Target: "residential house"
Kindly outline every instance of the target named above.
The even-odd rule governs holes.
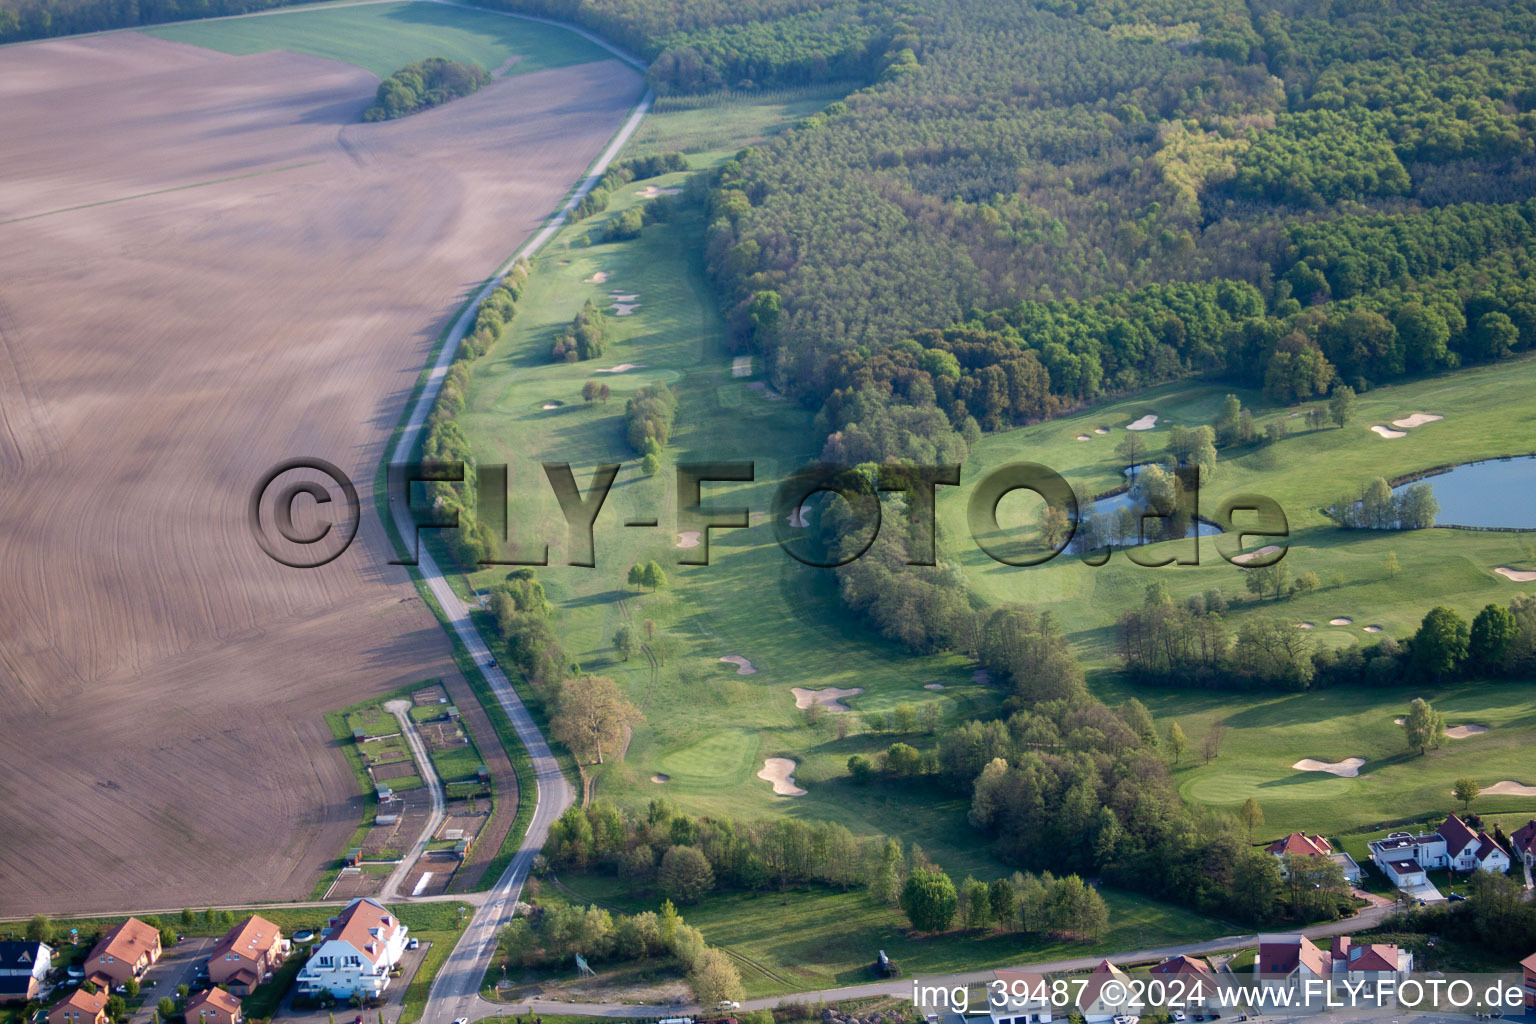
[[[273,974],[287,955],[290,945],[282,936],[278,927],[262,917],[253,915],[231,928],[209,954],[208,963],[211,984],[224,986],[231,992],[239,996],[249,995],[254,988]],[[188,1024],[197,1024],[189,1018]]]
[[[1290,834],[1266,847],[1266,851],[1280,860],[1282,877],[1286,876],[1285,861],[1286,856],[1324,856],[1340,865],[1346,880],[1352,883],[1359,882],[1362,873],[1359,866],[1348,853],[1334,850],[1328,840],[1320,835],[1309,836],[1304,833],[1297,832]]]
[[[1536,819],[1530,819],[1528,823],[1516,831],[1510,838],[1514,856],[1518,862],[1528,867],[1536,868]]]
[[[1167,1009],[1181,1011],[1190,1016],[1197,1015],[1219,1017],[1237,1009],[1235,985],[1222,986],[1215,972],[1205,959],[1181,954],[1166,959],[1150,969],[1153,976],[1164,981],[1168,999]]]
[[[1003,986],[1001,993],[989,987],[988,992],[991,1024],[1051,1024],[1055,1019],[1051,997],[1051,982],[1042,974],[1020,970],[996,970],[993,975]]]
[[[1380,991],[1378,984],[1393,980],[1400,981],[1412,974],[1413,954],[1391,943],[1355,943],[1348,935],[1333,938],[1330,952],[1333,962],[1335,981],[1347,981],[1352,984],[1366,983],[1368,991]]]
[[[186,1024],[242,1024],[241,998],[216,987],[192,995],[185,1008],[185,1016]]]
[[[1536,954],[1533,954],[1522,961],[1520,965],[1523,971],[1524,1003],[1527,1010],[1536,1010]]]
[[[1121,1015],[1139,1016],[1143,1005],[1133,997],[1131,990],[1131,979],[1126,973],[1106,959],[1101,961],[1090,974],[1078,998],[1078,1006],[1086,1024],[1106,1024]],[[1121,984],[1106,989],[1110,981],[1116,981]]]
[[[330,920],[323,939],[315,948],[297,977],[297,990],[300,995],[315,996],[328,993],[337,998],[349,998],[355,994],[365,998],[376,998],[389,986],[389,971],[400,960],[406,945],[408,929],[387,909],[371,898],[355,899],[338,915]]]
[[[1428,886],[1426,871],[1441,868],[1465,872],[1476,870],[1504,872],[1511,866],[1510,856],[1484,831],[1474,831],[1453,813],[1434,832],[1416,834],[1397,832],[1368,844],[1373,860],[1389,879],[1400,888],[1410,891]]]
[[[33,941],[0,941],[0,1002],[26,1002],[36,997],[51,966],[53,950],[44,943]]]
[[[52,1008],[47,1015],[48,1024],[107,1024],[108,1019],[104,1009],[108,996],[107,991],[99,989],[94,993],[89,993],[81,989],[76,989]]]
[[[1269,934],[1259,936],[1259,947],[1254,966],[1254,975],[1260,985],[1266,987],[1289,987],[1301,991],[1306,997],[1298,1006],[1306,1006],[1323,999],[1331,985],[1333,968],[1331,955],[1318,947],[1303,934]]]
[[[130,918],[108,931],[92,949],[83,965],[87,978],[103,986],[115,986],[140,977],[161,956],[161,943],[159,930],[136,918]]]

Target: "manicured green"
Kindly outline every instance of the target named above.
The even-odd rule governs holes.
[[[285,50],[338,60],[367,69],[382,78],[414,61],[433,56],[477,63],[493,73],[512,57],[518,57],[505,74],[516,74],[612,58],[612,53],[565,29],[482,10],[437,3],[405,2],[361,6],[291,10],[257,15],[176,23],[143,30],[152,35],[236,55]]]
[[[942,704],[946,719],[995,706],[993,693],[970,681],[971,668],[956,656],[915,657],[875,642],[838,612],[829,572],[800,565],[778,547],[767,514],[775,487],[791,468],[815,456],[809,414],[748,385],[764,376],[733,377],[719,317],[695,258],[701,226],[697,211],[685,211],[672,223],[652,225],[635,241],[583,247],[586,236],[601,237],[601,223],[640,203],[643,186],[679,187],[684,175],[669,175],[620,189],[606,213],[566,228],[541,255],[510,330],[477,365],[461,422],[482,463],[509,463],[511,539],[530,548],[549,542],[553,565],[537,570],[553,603],[556,628],[568,652],[586,671],[613,676],[645,715],[623,760],[600,768],[596,793],[638,806],[663,792],[692,812],[758,817],[785,812],[845,821],[858,831],[897,831],[909,823],[873,798],[848,802],[840,784],[850,753],[890,744],[896,737],[835,739],[829,718],[819,730],[808,728],[789,688],[864,687],[848,704],[857,711],[886,711],[901,702]],[[754,511],[751,528],[713,532],[708,566],[677,565],[674,465],[681,460],[756,460],[757,481],[706,485],[706,503],[719,507],[746,505]],[[582,487],[599,461],[624,465],[596,525],[596,569],[564,566],[565,522],[537,463],[569,460]],[[623,402],[641,386],[661,382],[676,385],[682,402],[675,436],[655,477],[643,477],[623,435]],[[608,318],[613,341],[596,363],[550,363],[548,353],[555,336],[589,297],[610,304],[612,292],[639,295],[634,315]],[[661,664],[654,674],[644,654],[620,661],[611,639],[622,624],[641,632],[647,618],[658,624]],[[795,778],[811,795],[796,799],[775,796],[756,773],[770,756],[789,756],[800,762]],[[654,594],[624,584],[629,565],[653,559],[665,567],[672,585]],[[959,830],[936,830],[934,856],[975,864],[972,837]],[[582,403],[580,387],[588,378],[609,384],[609,402]],[[506,569],[476,572],[469,585],[483,591],[503,578]],[[747,676],[717,659],[734,653],[748,658],[759,671]],[[624,528],[626,519],[658,518],[656,529]],[[641,366],[626,373],[595,373],[624,362]],[[664,787],[649,780],[656,772],[674,776]],[[942,693],[922,689],[927,682],[943,682]],[[600,270],[610,275],[606,282],[587,282]]]

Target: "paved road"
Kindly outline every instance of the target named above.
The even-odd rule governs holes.
[[[420,857],[424,856],[431,840],[444,820],[445,810],[442,786],[415,723],[408,715],[414,703],[409,700],[393,700],[385,703],[384,708],[395,716],[415,761],[418,772],[431,798],[431,812],[422,833],[388,877],[378,897],[383,900],[395,900],[400,886]]]
[[[417,573],[431,592],[449,626],[482,673],[508,717],[531,760],[536,792],[519,794],[519,799],[535,799],[533,819],[511,864],[490,892],[485,895],[438,973],[421,1018],[428,1024],[487,1015],[489,1004],[480,999],[477,991],[494,954],[497,931],[509,920],[533,859],[543,847],[550,826],[576,797],[545,740],[502,670],[492,664],[490,649],[473,624],[468,606],[455,594],[427,549],[419,548]],[[409,460],[460,342],[473,321],[476,307],[516,259],[534,254],[566,223],[572,210],[588,194],[649,111],[654,98],[649,89],[558,213],[504,264],[452,325],[390,458],[395,465]],[[417,547],[407,503],[393,500],[389,505],[395,527],[409,547]],[[641,63],[621,54],[631,64],[643,70]]]

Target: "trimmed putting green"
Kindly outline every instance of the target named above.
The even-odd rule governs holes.
[[[235,55],[284,50],[336,60],[362,67],[383,78],[411,62],[434,56],[477,63],[493,73],[515,57],[505,74],[516,74],[612,58],[608,51],[564,28],[444,3],[402,2],[288,10],[256,15],[182,22],[142,30],[151,35]]]

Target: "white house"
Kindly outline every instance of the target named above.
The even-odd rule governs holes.
[[[313,996],[328,993],[337,998],[349,998],[355,994],[364,998],[378,997],[389,986],[389,971],[400,959],[406,947],[408,929],[388,910],[372,898],[355,899],[338,915],[331,919],[323,938],[297,976],[297,992],[302,995]]]
[[[1426,870],[1442,868],[1465,872],[1476,870],[1504,872],[1511,866],[1510,856],[1485,832],[1475,832],[1453,813],[1434,832],[1415,835],[1405,832],[1397,832],[1368,844],[1373,861],[1397,887],[1411,890],[1427,885]]]
[[[1041,974],[1019,970],[996,970],[993,975],[1003,986],[1001,993],[994,995],[995,989],[989,989],[989,1004],[991,1024],[1051,1024],[1055,1019],[1050,997],[1051,983]]]
[[[37,997],[51,967],[52,949],[44,943],[33,941],[0,941],[0,1002],[25,1002]]]
[[[1101,961],[1088,976],[1086,983],[1077,999],[1079,1008],[1086,1024],[1108,1024],[1121,1016],[1139,1017],[1144,1004],[1131,996],[1131,980],[1126,973],[1106,959]],[[1111,980],[1119,982],[1119,986],[1108,986]]]

